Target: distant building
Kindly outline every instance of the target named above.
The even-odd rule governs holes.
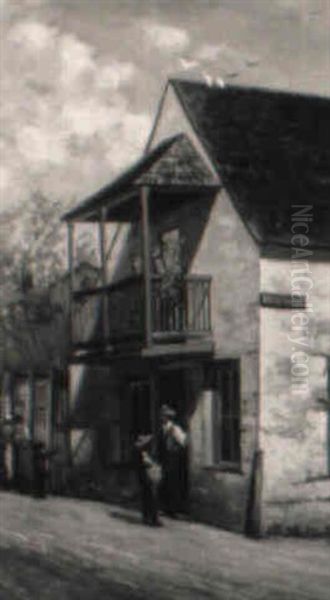
[[[245,87],[213,87],[197,82],[170,80],[161,99],[145,153],[127,172],[65,215],[68,224],[70,266],[73,270],[73,232],[76,222],[99,223],[102,285],[83,290],[71,283],[72,338],[70,376],[70,416],[73,466],[93,477],[110,498],[134,498],[135,480],[132,462],[132,446],[138,433],[157,432],[160,405],[172,404],[190,437],[187,490],[191,513],[198,518],[238,531],[263,532],[328,532],[330,519],[330,433],[329,374],[330,336],[330,99]],[[109,227],[116,240],[110,245]],[[114,249],[108,257],[108,244]]]
[[[51,477],[50,488],[54,491],[61,491],[66,487],[70,460],[68,426],[67,364],[69,347],[69,300],[68,277],[66,274],[48,289],[40,291],[30,286],[15,295],[7,305],[0,324],[1,338],[0,348],[1,356],[0,391],[0,428],[8,445],[5,460],[8,483],[13,485],[19,476],[26,478],[32,477],[30,466],[24,455],[24,461],[19,460],[20,448],[35,442],[42,442],[48,450],[54,452],[54,457],[51,462]],[[74,273],[80,285],[96,285],[98,270],[84,263]]]

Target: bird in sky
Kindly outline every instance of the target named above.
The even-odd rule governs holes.
[[[199,62],[196,60],[189,60],[184,58],[180,58],[179,60],[180,64],[184,70],[190,70],[195,68],[199,66]]]
[[[212,76],[206,72],[203,72],[202,74],[205,81],[208,86],[211,87],[213,86],[214,81]]]
[[[218,77],[217,77],[215,81],[216,85],[222,88],[225,88],[225,82],[222,78]]]
[[[204,80],[209,87],[217,86],[223,88],[226,86],[225,81],[220,77],[213,77],[208,73],[204,71],[202,74],[204,79]]]

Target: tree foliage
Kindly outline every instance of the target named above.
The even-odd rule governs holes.
[[[66,228],[61,219],[64,209],[62,203],[49,200],[39,192],[35,192],[25,203],[24,210],[20,214],[12,215],[10,228],[5,229],[5,236],[1,244],[0,275],[10,291],[14,290],[27,291],[32,287],[43,290],[56,281],[66,270]],[[83,262],[95,262],[95,250],[90,236],[86,231],[77,238],[76,249],[76,264]]]

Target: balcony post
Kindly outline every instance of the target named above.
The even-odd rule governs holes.
[[[67,243],[68,241],[67,250],[68,257],[69,289],[69,301],[68,305],[69,315],[69,341],[71,347],[73,343],[74,332],[73,327],[73,304],[74,282],[74,224],[71,222],[67,222]]]
[[[159,420],[159,406],[158,389],[156,376],[154,372],[155,371],[151,371],[149,376],[150,396],[150,408],[151,412],[150,416],[151,422],[151,432],[153,436],[152,447],[153,445],[153,451],[157,453],[157,439]]]
[[[151,259],[150,236],[149,209],[149,188],[145,186],[141,188],[141,197],[142,226],[143,248],[144,285],[145,297],[145,332],[146,346],[149,347],[152,345],[152,318],[151,299],[152,295],[151,278]]]
[[[99,247],[100,255],[101,271],[102,287],[106,288],[107,284],[106,259],[106,237],[105,233],[106,217],[106,207],[102,207],[100,215],[99,226]],[[104,290],[102,296],[102,309],[103,313],[102,316],[104,336],[106,343],[109,338],[109,329],[108,308],[107,293],[105,289]]]
[[[28,386],[29,390],[28,401],[29,402],[28,409],[28,420],[27,424],[28,436],[30,440],[34,440],[35,430],[35,413],[36,391],[36,387],[35,376],[34,372],[30,369],[28,376]]]

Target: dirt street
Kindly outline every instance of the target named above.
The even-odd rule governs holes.
[[[0,600],[86,600],[117,599],[186,600],[195,599],[250,600],[328,600],[330,587],[330,540],[311,540],[277,539],[258,541],[249,540],[241,536],[199,524],[164,519],[164,527],[157,529],[142,526],[139,513],[105,504],[61,498],[50,498],[38,501],[31,498],[7,493],[0,493]]]

